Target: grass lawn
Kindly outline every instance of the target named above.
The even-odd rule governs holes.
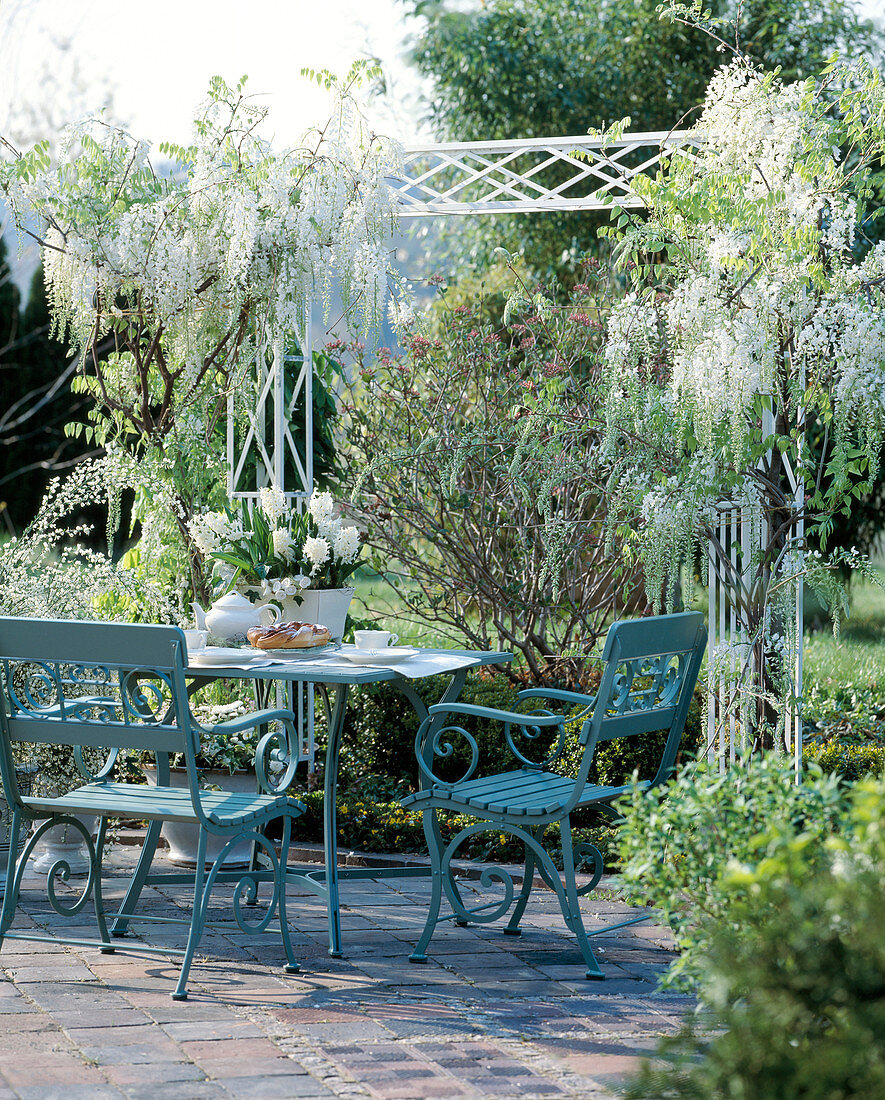
[[[806,622],[820,628],[806,632],[804,655],[805,720],[812,727],[825,726],[828,732],[850,740],[885,740],[885,591],[870,582],[859,581],[852,585],[850,614],[843,624],[839,639],[834,638],[825,615],[811,597],[806,600]]]

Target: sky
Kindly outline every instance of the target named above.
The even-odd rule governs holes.
[[[306,128],[325,119],[328,100],[324,92],[298,75],[304,66],[344,74],[355,57],[375,56],[382,60],[391,94],[385,106],[369,108],[374,128],[408,142],[419,136],[418,81],[403,61],[404,42],[410,30],[401,0],[123,0],[0,0],[0,133],[5,131],[23,111],[31,117],[40,113],[39,103],[57,84],[66,85],[74,74],[82,87],[79,97],[87,112],[95,110],[112,89],[116,116],[142,138],[180,142],[188,140],[193,110],[205,94],[210,77],[218,73],[231,83],[248,73],[250,91],[269,96],[273,137],[282,145],[294,144]],[[61,52],[53,43],[68,44]]]

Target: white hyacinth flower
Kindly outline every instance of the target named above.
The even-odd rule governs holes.
[[[359,534],[356,526],[348,526],[340,529],[335,538],[334,546],[336,559],[346,564],[353,564],[359,552]]]
[[[272,534],[274,553],[288,561],[291,560],[293,546],[293,542],[288,531],[283,528],[278,528],[273,530]]]
[[[333,523],[334,503],[331,493],[314,491],[307,506],[310,515],[319,528],[324,528],[328,527]]]
[[[330,559],[331,548],[325,538],[308,536],[304,543],[303,554],[306,559],[312,563],[311,576],[315,576],[322,565]]]
[[[259,505],[261,510],[270,522],[273,523],[287,515],[290,510],[286,496],[280,488],[274,486],[259,488]]]

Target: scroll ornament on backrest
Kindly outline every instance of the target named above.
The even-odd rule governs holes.
[[[606,711],[607,715],[622,715],[634,712],[650,711],[675,705],[684,677],[687,665],[687,656],[684,652],[621,662],[618,667],[619,671],[613,677],[610,701]]]
[[[124,721],[133,719],[141,723],[166,723],[168,713],[174,701],[174,693],[172,684],[168,674],[156,669],[132,669],[121,672],[120,676],[121,700],[124,710]]]
[[[58,669],[47,663],[12,661],[4,660],[3,665],[5,691],[12,713],[19,717],[28,717],[28,712],[39,710],[58,705],[63,695]]]

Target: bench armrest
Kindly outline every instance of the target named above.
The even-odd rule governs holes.
[[[270,730],[262,737],[256,749],[254,763],[260,788],[264,793],[277,794],[283,793],[292,783],[298,763],[296,717],[292,711],[285,709],[264,709],[231,720],[204,726],[191,719],[195,730],[215,735],[232,734],[277,722],[283,728]]]

